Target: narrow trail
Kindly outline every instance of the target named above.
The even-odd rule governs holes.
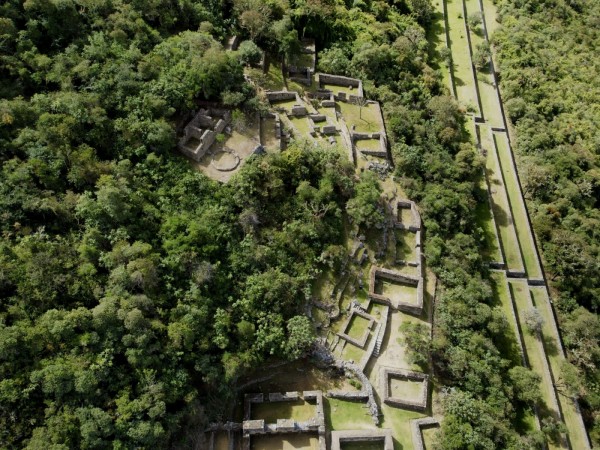
[[[519,347],[525,364],[541,376],[544,405],[536,410],[536,421],[539,429],[541,417],[553,417],[564,422],[568,431],[558,443],[549,443],[549,448],[562,448],[575,450],[591,448],[590,443],[577,402],[556,388],[561,375],[560,367],[565,355],[537,244],[524,198],[501,96],[493,56],[486,67],[476,68],[472,60],[478,47],[489,44],[490,33],[497,27],[495,6],[489,0],[443,0],[437,7],[437,12],[443,14],[444,40],[453,55],[448,77],[450,90],[472,115],[475,142],[486,159],[485,182],[490,201],[491,214],[482,214],[485,230],[494,230],[500,249],[500,261],[497,252],[491,251],[490,267],[502,270],[493,275],[508,281],[508,288],[499,290],[500,302],[517,333]],[[531,336],[524,328],[524,312],[535,307],[546,321],[539,336]],[[482,22],[480,26],[470,28],[467,19],[473,13],[481,13]]]

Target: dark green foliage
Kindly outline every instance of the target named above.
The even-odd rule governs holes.
[[[597,443],[600,438],[600,426],[597,417],[600,408],[598,358],[598,336],[591,331],[598,328],[596,315],[600,302],[600,237],[598,233],[600,220],[600,161],[598,157],[600,151],[599,116],[597,107],[600,88],[598,71],[593,62],[597,61],[600,26],[600,3],[592,1],[570,1],[553,0],[522,2],[504,1],[499,4],[503,28],[493,37],[498,56],[502,87],[507,112],[516,129],[520,173],[526,198],[551,283],[558,293],[559,316],[569,359],[579,371],[578,376],[571,376],[571,381],[581,377],[582,387],[569,390],[575,392],[584,408],[584,418],[591,429],[591,437]]]

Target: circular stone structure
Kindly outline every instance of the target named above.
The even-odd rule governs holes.
[[[240,158],[233,150],[227,149],[223,149],[213,154],[211,162],[211,166],[220,171],[226,172],[231,171],[237,168],[240,162]]]

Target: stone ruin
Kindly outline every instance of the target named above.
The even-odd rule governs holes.
[[[424,298],[424,280],[422,276],[413,276],[401,273],[393,270],[387,269],[373,265],[370,273],[369,296],[373,301],[390,306],[398,310],[417,315],[421,314],[423,310]],[[410,286],[416,287],[416,302],[412,303],[391,299],[384,295],[375,293],[377,279],[388,280]]]
[[[370,315],[363,311],[359,309],[352,309],[350,314],[347,320],[342,329],[343,331],[336,334],[342,338],[354,345],[360,348],[364,348],[369,337],[370,331],[375,323],[375,319]],[[355,316],[361,317],[368,321],[368,324],[365,331],[359,340],[356,339],[347,334],[349,328]]]
[[[425,445],[422,433],[423,429],[439,427],[440,425],[438,420],[432,417],[425,417],[427,418],[414,419],[410,421],[411,427],[411,432],[414,450],[425,450]]]
[[[414,267],[421,268],[422,264],[422,243],[421,218],[414,202],[409,200],[398,200],[394,206],[394,227],[397,229],[406,230],[415,234],[415,258],[413,261],[397,260],[396,264],[405,264]],[[404,222],[402,219],[402,211],[406,210],[410,210],[410,221]]]
[[[252,436],[268,434],[303,433],[317,433],[319,441],[319,450],[326,450],[326,439],[325,416],[323,399],[323,395],[321,391],[303,391],[302,393],[295,391],[283,393],[269,393],[266,397],[263,393],[253,394],[246,394],[244,398],[244,421],[242,422],[243,442],[243,450],[250,450]],[[314,403],[316,411],[314,416],[303,422],[298,422],[292,419],[286,418],[278,418],[275,423],[267,423],[263,420],[255,420],[251,419],[252,412],[252,405],[258,403],[295,401],[302,400],[309,403]]]
[[[356,89],[356,95],[352,95],[346,96],[346,92],[339,91],[336,96],[335,92],[336,99],[344,101],[347,100],[351,100],[351,97],[364,97],[363,85],[360,79],[351,78],[343,76],[334,75],[322,73],[318,74],[319,84],[319,88],[323,89],[325,85],[330,85],[344,87],[352,89]]]
[[[356,401],[366,401],[369,412],[375,425],[379,425],[380,410],[375,399],[373,386],[366,375],[364,374],[363,369],[356,364],[355,363],[338,359],[334,359],[334,366],[345,371],[347,376],[354,375],[360,382],[362,386],[361,391],[352,391],[332,390],[328,391],[327,396],[333,398],[337,398]]]
[[[402,229],[406,229],[412,232],[416,232],[421,230],[421,218],[419,213],[414,202],[410,200],[398,200],[396,204],[396,228]],[[412,221],[408,224],[403,222],[401,218],[401,210],[405,209],[410,209]]]
[[[405,409],[422,412],[426,411],[428,402],[429,386],[429,377],[427,374],[403,369],[395,368],[382,367],[380,375],[380,388],[383,395],[383,401],[389,405]],[[416,381],[422,384],[421,394],[417,400],[395,397],[391,391],[390,383],[393,378],[404,380]]]
[[[188,124],[184,129],[184,133],[178,144],[179,150],[185,155],[198,162],[202,159],[214,142],[219,134],[222,133],[231,121],[231,116],[230,111],[213,108],[208,109],[201,109]]]
[[[392,431],[391,429],[375,429],[373,430],[351,430],[331,431],[331,450],[341,450],[343,442],[379,442],[383,443],[382,450],[394,450]]]
[[[370,139],[379,141],[379,149],[375,150],[371,150],[363,149],[359,152],[367,156],[372,156],[387,159],[387,140],[384,133],[358,133],[353,131],[350,133],[353,149],[356,153],[356,142],[362,140],[368,140]]]

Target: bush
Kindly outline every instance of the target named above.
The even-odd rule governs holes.
[[[262,56],[262,52],[260,49],[253,41],[248,40],[243,42],[239,45],[237,54],[239,60],[243,65],[250,66],[259,64],[261,60]]]

